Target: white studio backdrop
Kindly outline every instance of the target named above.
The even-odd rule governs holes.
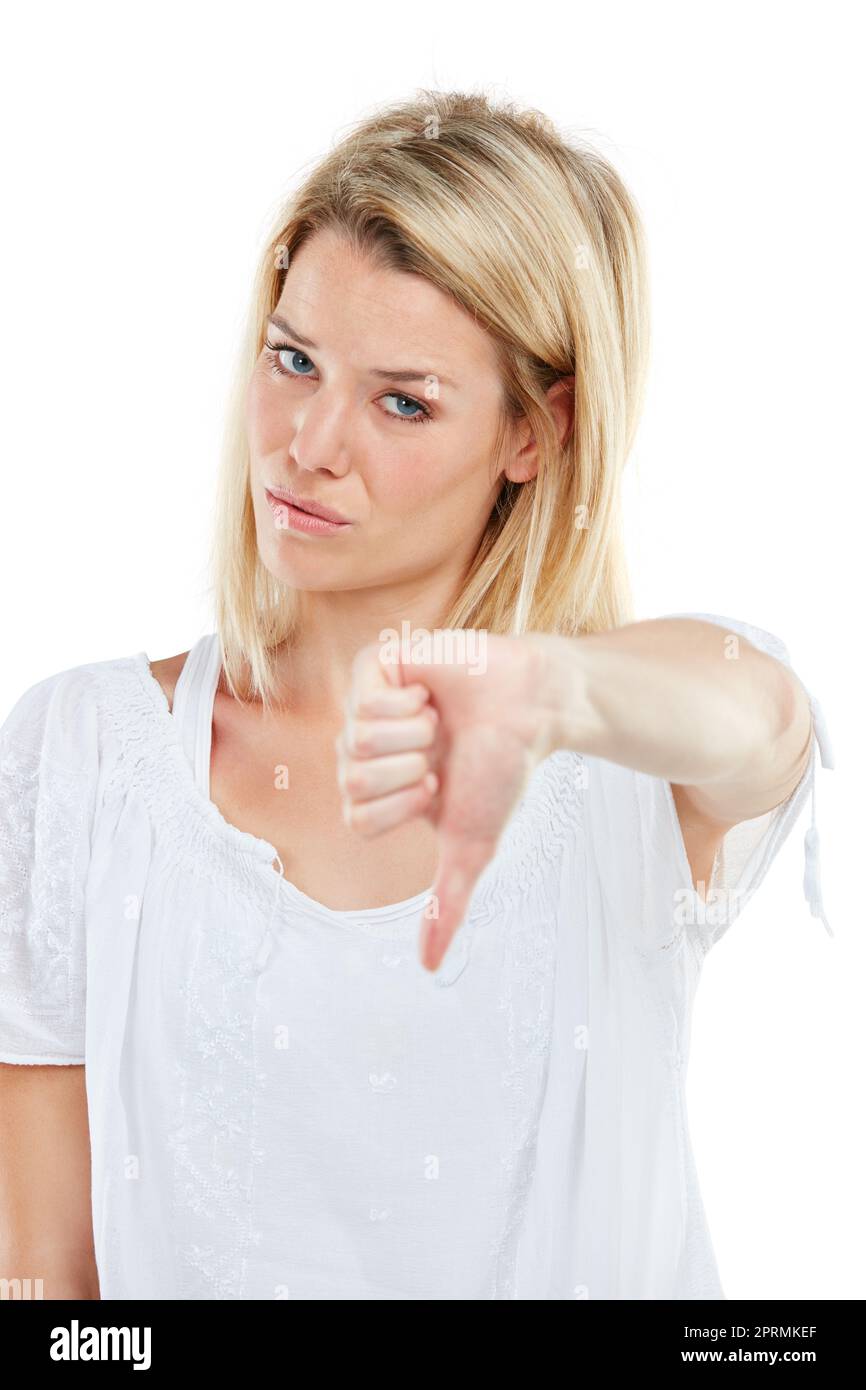
[[[729,1298],[863,1298],[863,905],[859,879],[863,773],[861,425],[864,290],[859,47],[849,4],[582,4],[532,15],[523,5],[454,5],[420,9],[370,5],[331,14],[263,2],[230,12],[204,5],[47,4],[6,18],[0,92],[5,142],[1,344],[7,438],[0,496],[3,617],[2,716],[33,681],[70,666],[147,649],[153,659],[186,650],[211,625],[206,560],[226,392],[257,253],[276,202],[357,118],[420,87],[482,89],[542,109],[566,132],[590,140],[616,164],[640,202],[650,239],[654,357],[645,415],[629,470],[629,542],[640,617],[703,610],[746,619],[784,638],[797,671],[823,703],[838,770],[818,773],[825,901],[835,940],[809,914],[802,891],[804,815],[755,899],[707,961],[696,1006],[689,1083],[693,1144],[724,1286]]]

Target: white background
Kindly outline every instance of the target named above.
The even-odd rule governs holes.
[[[689,1082],[694,1149],[726,1294],[731,1298],[864,1297],[863,968],[862,503],[863,273],[861,49],[850,4],[579,4],[566,8],[467,5],[330,7],[247,3],[230,15],[211,5],[44,5],[6,17],[0,86],[6,190],[2,259],[2,367],[6,445],[0,493],[3,624],[2,716],[30,683],[63,668],[147,649],[153,659],[185,650],[212,625],[205,566],[226,386],[258,249],[273,208],[301,174],[359,117],[420,87],[484,89],[542,109],[566,132],[589,139],[619,167],[642,207],[652,251],[654,354],[646,412],[630,468],[629,534],[640,617],[699,610],[744,618],[783,637],[799,674],[824,705],[838,770],[818,773],[824,892],[835,941],[809,913],[801,890],[805,813],[747,910],[707,961],[697,1001]]]

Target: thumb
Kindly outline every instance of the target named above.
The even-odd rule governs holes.
[[[400,667],[392,662],[383,652],[379,644],[371,643],[361,648],[356,654],[353,662],[349,696],[350,704],[356,705],[377,694],[382,690],[401,685]]]
[[[463,922],[475,885],[495,850],[495,840],[476,838],[470,839],[448,836],[444,841],[432,894],[433,905],[438,915],[423,920],[420,942],[421,963],[428,970],[435,971],[441,962],[454,936]]]
[[[413,683],[413,677],[406,678],[403,671],[403,665],[399,655],[394,655],[388,645],[379,643],[376,653],[376,659],[380,675],[384,682],[390,686],[399,686]]]
[[[423,683],[424,675],[413,669],[412,652],[409,635],[406,629],[409,625],[404,622],[402,636],[393,629],[384,629],[379,635],[377,651],[378,663],[386,681],[391,685],[396,686]]]

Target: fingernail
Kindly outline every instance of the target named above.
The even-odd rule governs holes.
[[[438,953],[436,949],[436,929],[434,924],[429,921],[425,921],[421,935],[420,952],[422,965],[432,972],[438,967]]]

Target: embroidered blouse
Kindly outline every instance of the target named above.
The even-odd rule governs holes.
[[[826,768],[833,762],[817,700],[810,766],[785,804],[726,833],[705,901],[695,892],[669,782],[562,749],[537,766],[472,897],[469,913],[437,974],[420,967],[417,940],[428,893],[376,909],[330,910],[288,881],[273,845],[228,823],[209,796],[212,711],[222,657],[217,633],[193,644],[169,706],[144,653],[72,667],[41,680],[21,695],[0,729],[0,1062],[85,1066],[90,1134],[94,1241],[103,1299],[724,1299],[695,1173],[684,1097],[690,1022],[702,962],[755,892],[811,794],[804,888],[813,913],[825,922],[818,879],[815,809],[816,748]],[[717,623],[788,663],[788,652],[774,636],[727,617],[690,614]]]

